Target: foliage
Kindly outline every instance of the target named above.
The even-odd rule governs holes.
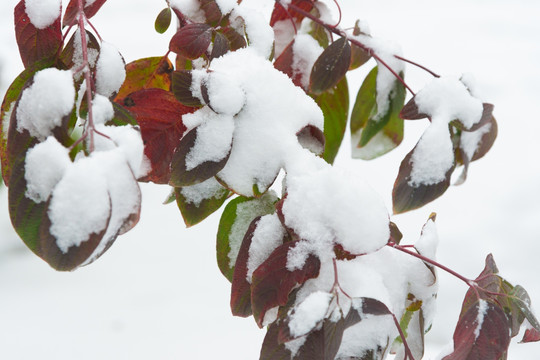
[[[443,359],[506,359],[510,339],[526,328],[522,342],[540,341],[540,324],[531,310],[531,301],[525,289],[502,278],[490,254],[483,272],[472,281],[433,260],[437,241],[434,215],[429,218],[416,245],[400,245],[401,234],[379,199],[360,182],[332,166],[349,123],[354,157],[372,161],[397,147],[403,139],[404,121],[428,118],[431,123],[412,151],[402,161],[393,191],[393,210],[397,214],[421,207],[445,193],[456,166],[464,165],[459,183],[465,180],[469,164],[487,154],[498,133],[492,105],[479,101],[469,80],[442,77],[407,59],[366,32],[357,22],[350,32],[328,23],[328,10],[322,0],[276,1],[269,23],[238,1],[196,0],[196,9],[169,2],[155,19],[156,32],[165,33],[175,16],[178,25],[165,56],[139,59],[126,64],[115,48],[104,41],[89,21],[107,1],[70,0],[62,18],[61,1],[36,12],[34,3],[21,0],[15,8],[15,34],[25,69],[13,82],[3,100],[0,117],[0,151],[3,181],[9,187],[9,209],[12,222],[21,239],[36,254],[57,270],[73,270],[97,260],[123,234],[138,222],[141,198],[137,181],[172,185],[171,201],[176,201],[187,227],[195,225],[225,205],[217,233],[217,262],[222,273],[231,283],[231,309],[234,316],[253,316],[258,326],[267,328],[260,359],[382,359],[394,352],[397,359],[421,359],[424,353],[424,335],[431,326],[438,268],[453,274],[469,286],[454,334],[454,350]],[[404,65],[408,62],[432,73],[434,81],[415,94],[404,80]],[[349,120],[349,89],[346,74],[368,63],[371,58],[376,63],[358,90]],[[275,182],[284,173],[282,187]],[[413,96],[405,103],[407,90]]]

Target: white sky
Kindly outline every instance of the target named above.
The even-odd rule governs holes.
[[[214,215],[202,225],[186,230],[176,205],[161,206],[169,190],[164,187],[143,185],[143,206],[140,225],[117,241],[105,255],[92,265],[72,273],[57,273],[28,250],[10,229],[5,189],[0,192],[0,358],[15,359],[257,359],[264,332],[251,319],[232,318],[229,308],[229,284],[217,270],[215,255],[215,236],[219,216]],[[446,75],[473,73],[486,100],[495,103],[495,115],[499,124],[499,139],[486,158],[472,164],[467,182],[459,187],[452,188],[440,199],[413,213],[393,217],[411,243],[416,239],[430,212],[435,211],[441,239],[438,260],[467,276],[474,277],[482,270],[484,257],[492,251],[503,277],[528,289],[536,309],[540,307],[539,257],[540,253],[540,173],[538,164],[540,121],[536,106],[540,98],[540,3],[536,0],[456,0],[451,2],[439,0],[341,0],[346,27],[359,17],[368,22],[373,35],[394,40],[402,46],[405,56]],[[117,46],[128,62],[137,58],[165,54],[171,34],[159,35],[153,31],[154,16],[164,7],[165,1],[109,0],[93,21],[105,40]],[[419,121],[406,127],[406,140],[396,151],[374,162],[349,161],[348,138],[337,161],[353,168],[370,182],[384,198],[389,209],[391,189],[401,160],[414,145],[427,123]],[[457,280],[440,273],[439,314],[426,340],[432,354],[450,340],[466,287]],[[2,0],[0,4],[0,94],[22,69],[13,35],[12,12],[17,0]],[[540,344],[514,345],[510,348],[509,359],[535,359],[540,351]],[[406,77],[413,89],[419,90],[431,77],[409,65]],[[352,73],[351,89],[356,92],[370,65]]]

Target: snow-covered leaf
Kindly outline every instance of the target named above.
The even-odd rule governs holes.
[[[311,125],[307,125],[296,134],[299,143],[305,148],[317,155],[322,155],[324,151],[325,147],[325,138],[324,134],[318,127]]]
[[[17,5],[14,12],[15,30],[16,39],[23,64],[27,68],[33,66],[37,63],[49,62],[54,61],[62,49],[63,43],[63,36],[61,31],[60,14],[59,10],[58,16],[52,24],[41,29],[37,28],[32,22],[27,13],[25,4],[25,0],[21,0]]]
[[[218,266],[224,276],[232,282],[233,278],[235,264],[242,242],[250,224],[256,217],[273,213],[275,210],[275,204],[278,199],[271,191],[259,198],[249,198],[240,196],[230,201],[226,206],[222,214],[219,225],[217,235],[217,258]]]
[[[82,65],[83,58],[82,57],[82,50],[80,46],[81,41],[80,36],[80,31],[75,31],[68,42],[64,47],[60,55],[60,59],[64,66],[68,68],[78,67]],[[91,69],[95,69],[95,62],[96,58],[92,59],[91,55],[92,53],[98,55],[100,47],[100,43],[92,33],[86,30],[87,47],[89,54],[89,63]]]
[[[297,245],[298,241],[292,241],[284,244],[277,248],[263,264],[261,264],[253,274],[252,281],[252,291],[251,295],[252,305],[252,310],[257,324],[262,327],[266,312],[270,309],[287,304],[291,291],[299,285],[301,285],[307,280],[318,276],[320,267],[320,261],[316,256],[310,255],[300,269],[290,271],[287,267],[288,254],[290,249]]]
[[[305,17],[292,9],[285,8],[280,2],[275,2],[274,8],[273,12],[271,16],[270,25],[273,26],[277,22],[283,20],[287,20],[291,19],[295,20],[299,22]],[[305,11],[309,12],[313,9],[314,5],[314,1],[312,0],[307,1],[303,0],[292,0],[291,3]]]
[[[323,157],[328,163],[333,163],[341,145],[344,136],[348,118],[349,106],[349,94],[347,80],[345,76],[336,86],[332,91],[324,93],[314,98],[317,103],[323,112],[324,116],[324,131],[325,145]]]
[[[174,192],[177,204],[182,214],[186,226],[189,227],[197,224],[213,213],[221,207],[227,198],[231,195],[230,191],[222,186],[213,178],[199,184],[183,187],[175,188]]]
[[[320,94],[332,88],[338,84],[345,75],[349,68],[351,56],[351,47],[348,40],[345,38],[340,38],[327,47],[319,57],[313,66],[310,78],[309,91],[314,94]]]
[[[450,185],[450,177],[454,169],[454,165],[447,171],[445,177],[442,181],[428,185],[411,183],[412,164],[411,159],[416,147],[405,157],[400,166],[398,176],[395,182],[392,195],[393,197],[393,210],[395,214],[398,214],[419,208],[441,196],[447,190]]]
[[[168,8],[165,8],[160,12],[156,18],[154,26],[156,31],[161,34],[165,33],[169,27],[172,19],[172,11],[170,7],[166,7]]]
[[[172,93],[161,89],[154,88],[141,90],[131,94],[125,98],[123,103],[127,110],[134,115],[141,129],[142,136],[145,146],[145,155],[150,160],[151,170],[141,181],[152,181],[156,183],[165,184],[169,182],[170,176],[170,165],[173,153],[186,129],[182,121],[182,116],[197,110],[194,108],[186,107],[177,101]]]
[[[62,27],[71,26],[76,24],[79,19],[79,9],[78,0],[71,0],[68,5],[65,13]],[[83,0],[84,14],[87,19],[92,18],[99,10],[106,1],[107,0]]]
[[[169,59],[165,57],[151,57],[137,60],[126,65],[126,78],[116,96],[115,101],[121,102],[130,94],[137,91],[145,89],[154,88],[162,89],[167,91],[170,90],[171,84],[171,74],[173,70],[173,66]]]
[[[293,69],[294,49],[294,40],[288,44],[278,57],[274,60],[274,67],[287,75],[293,82],[296,86],[302,87],[302,72],[295,72]]]
[[[196,59],[206,52],[212,40],[212,29],[209,25],[200,23],[192,23],[180,28],[170,41],[169,47],[172,52],[182,55],[189,59]]]
[[[195,107],[199,107],[202,105],[200,99],[194,96],[191,88],[192,86],[192,78],[193,80],[192,72],[188,70],[181,70],[179,71],[174,71],[172,75],[172,79],[171,90],[174,95],[179,102],[187,106]]]

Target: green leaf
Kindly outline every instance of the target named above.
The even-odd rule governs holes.
[[[525,317],[532,327],[538,331],[540,331],[540,323],[536,317],[533,313],[530,307],[531,305],[531,301],[529,296],[526,290],[520,285],[516,285],[513,290],[509,295],[509,297],[512,303],[519,308],[519,309]]]
[[[220,270],[227,279],[232,282],[233,279],[234,267],[241,244],[250,224],[256,217],[274,213],[275,209],[275,203],[279,200],[273,192],[269,192],[258,198],[251,198],[240,196],[229,202],[225,208],[221,217],[217,235],[217,246],[216,244],[218,266]]]
[[[228,197],[233,193],[224,187],[213,178],[196,185],[177,188],[174,189],[177,204],[182,214],[185,223],[188,228],[200,222],[220,208]]]
[[[338,152],[343,139],[347,123],[349,108],[349,95],[347,79],[345,76],[336,86],[333,90],[314,97],[315,100],[323,112],[324,118],[324,125],[325,147],[323,157],[328,163],[332,164]]]
[[[117,102],[122,102],[129,94],[143,89],[156,88],[169,91],[171,86],[171,75],[173,71],[173,65],[167,57],[150,57],[136,60],[126,65],[126,79],[119,90],[115,100]]]
[[[310,77],[310,86],[309,84],[310,93],[316,94],[320,94],[332,88],[338,84],[345,75],[349,68],[351,56],[351,47],[348,40],[345,38],[340,38],[327,47],[314,63]]]
[[[405,88],[399,81],[395,80],[393,84],[393,88],[390,92],[388,97],[385,111],[380,114],[378,109],[381,104],[377,104],[377,75],[378,69],[376,66],[367,76],[358,93],[351,117],[351,140],[355,147],[353,151],[353,157],[368,160],[378,157],[387,153],[399,145],[403,139],[403,133],[404,127],[403,120],[398,116],[403,106],[405,98]]]
[[[172,17],[172,12],[170,7],[166,7],[168,8],[163,9],[158,15],[155,21],[155,29],[158,33],[162,34],[167,31],[170,25]]]

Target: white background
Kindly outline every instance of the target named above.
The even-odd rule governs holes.
[[[109,251],[94,264],[71,273],[58,273],[30,252],[12,231],[9,221],[5,188],[0,191],[0,359],[257,359],[264,334],[251,319],[233,318],[229,309],[229,282],[219,273],[215,258],[215,235],[220,215],[214,215],[196,228],[186,229],[175,205],[160,205],[169,192],[166,187],[143,184],[143,206],[140,223],[134,230],[118,239]],[[495,115],[499,124],[499,137],[494,147],[484,159],[472,164],[466,184],[452,188],[440,199],[412,213],[393,217],[404,233],[407,241],[414,242],[430,212],[435,211],[441,240],[437,259],[468,277],[475,277],[482,269],[485,255],[493,253],[502,275],[515,284],[520,283],[528,290],[536,307],[540,309],[540,282],[537,275],[540,270],[540,195],[539,146],[540,118],[540,2],[536,0],[368,0],[342,0],[343,27],[352,26],[357,18],[368,21],[374,36],[394,40],[402,46],[405,56],[421,63],[444,75],[473,74],[486,100],[495,104]],[[153,29],[154,18],[164,6],[165,1],[109,0],[93,20],[103,38],[117,46],[128,62],[142,57],[164,55],[172,33],[158,35]],[[391,207],[390,194],[400,161],[414,145],[427,123],[419,121],[406,127],[406,141],[393,153],[373,162],[351,161],[347,137],[337,162],[338,166],[352,167],[369,181]],[[432,330],[427,336],[429,358],[450,341],[466,287],[458,280],[440,272],[439,311]],[[0,95],[22,69],[13,34],[13,9],[17,0],[1,0],[0,5]],[[509,359],[538,359],[540,344],[512,344]],[[431,77],[409,65],[406,78],[413,89],[419,90]],[[371,65],[351,73],[350,92],[356,92]],[[272,0],[251,0],[270,10]]]

